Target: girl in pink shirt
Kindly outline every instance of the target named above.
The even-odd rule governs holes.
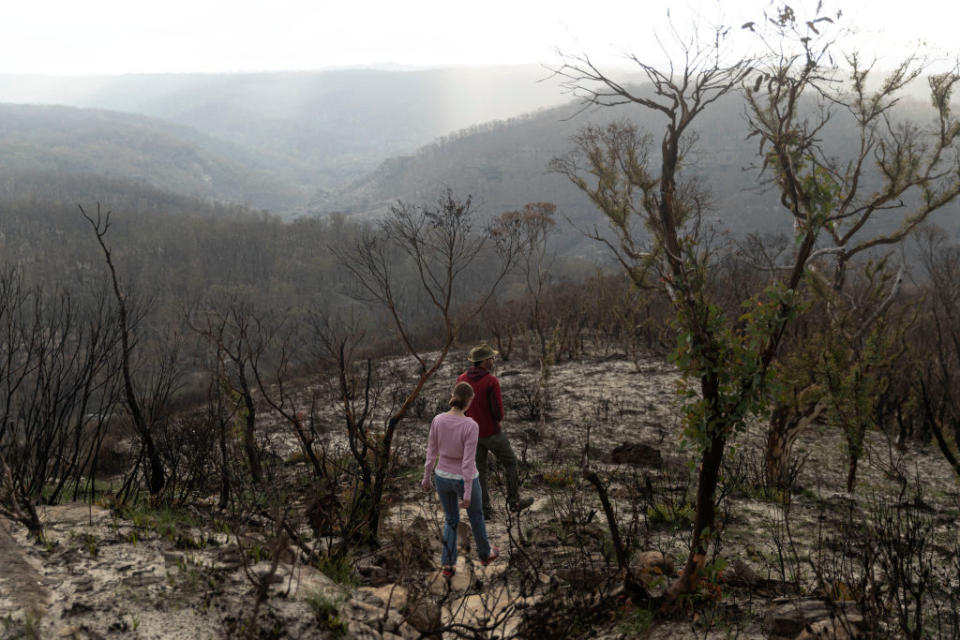
[[[477,474],[475,459],[478,436],[478,424],[464,413],[475,393],[469,383],[461,382],[454,387],[450,402],[450,410],[435,417],[431,425],[421,487],[428,492],[433,486],[432,480],[435,475],[436,489],[445,513],[445,524],[443,536],[442,575],[449,577],[454,574],[457,557],[457,529],[460,517],[460,508],[466,508],[479,556],[483,565],[487,565],[499,556],[499,548],[489,546],[482,509],[483,498]]]

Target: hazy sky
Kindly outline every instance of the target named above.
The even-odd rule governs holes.
[[[669,5],[677,24],[687,24],[690,12],[739,27],[745,21],[759,19],[770,0],[693,0],[668,2],[664,0],[387,0],[166,0],[157,3],[134,0],[5,0],[0,23],[0,73],[87,74],[151,72],[294,70],[359,65],[395,64],[412,66],[555,62],[554,48],[587,51],[600,60],[626,48],[643,55],[654,42],[654,27],[662,25]],[[960,46],[954,32],[960,13],[956,0],[912,0],[908,2],[854,0],[840,4],[847,26],[858,26],[865,46],[895,53],[912,50],[921,38],[942,58],[956,58]]]

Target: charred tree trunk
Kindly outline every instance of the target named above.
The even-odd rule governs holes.
[[[110,251],[105,242],[105,236],[110,227],[109,212],[102,218],[98,203],[96,220],[91,217],[80,207],[81,214],[91,224],[106,261],[111,279],[115,299],[118,306],[118,323],[121,341],[121,367],[125,400],[136,431],[142,442],[148,465],[147,484],[151,497],[156,498],[160,495],[165,485],[165,473],[163,464],[153,438],[151,425],[148,424],[135,390],[130,367],[132,349],[131,340],[131,331],[126,298],[120,289],[119,280]]]
[[[256,440],[255,430],[256,424],[256,408],[247,378],[245,365],[242,360],[238,360],[238,377],[242,399],[244,404],[244,426],[243,430],[244,446],[253,481],[259,483],[262,479],[262,470]]]
[[[853,493],[855,488],[857,469],[858,465],[859,455],[851,452],[849,457],[847,478],[846,483],[846,489],[848,493]]]
[[[24,495],[17,487],[12,474],[1,452],[0,455],[0,513],[4,513],[24,525],[28,530],[33,538],[38,541],[42,539],[42,527],[36,509],[31,500]]]

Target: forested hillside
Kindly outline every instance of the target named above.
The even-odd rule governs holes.
[[[535,65],[466,69],[438,69],[419,71],[350,70],[276,73],[143,75],[76,78],[0,76],[0,101],[37,104],[61,104],[142,114],[182,125],[243,147],[277,172],[302,185],[329,191],[361,176],[392,155],[408,153],[442,135],[481,122],[506,118],[564,101],[555,82],[540,82],[548,73]]]
[[[94,198],[121,205],[137,190],[152,188],[192,197],[283,211],[296,210],[305,198],[306,191],[254,152],[183,126],[156,119],[118,112],[57,106],[0,105],[0,195],[77,203]]]
[[[568,153],[579,130],[586,126],[627,120],[654,132],[661,124],[656,116],[632,106],[584,111],[575,101],[531,112],[537,106],[565,101],[556,83],[537,84],[543,69],[515,68],[417,72],[359,71],[276,74],[149,76],[65,79],[0,77],[0,98],[39,102],[58,101],[97,109],[7,104],[0,107],[0,191],[3,195],[66,202],[99,201],[120,211],[131,203],[130,190],[158,189],[167,193],[261,208],[286,218],[340,212],[368,219],[380,216],[396,201],[421,202],[433,198],[443,185],[473,196],[489,217],[537,201],[551,202],[581,230],[596,224],[596,208],[565,178],[549,169],[551,161]],[[705,193],[705,219],[737,237],[749,232],[778,233],[788,231],[772,212],[778,201],[759,177],[763,161],[753,141],[747,141],[742,97],[730,95],[696,123],[696,140],[685,156],[684,175]],[[849,114],[837,109],[819,136],[828,153],[845,154],[855,145]],[[925,127],[930,124],[930,106],[910,98],[901,103],[898,113]],[[573,227],[564,227],[562,245],[585,257],[592,252]],[[953,203],[934,216],[934,221],[955,234],[959,208]]]
[[[657,114],[629,105],[611,109],[585,110],[578,103],[569,104],[500,122],[487,123],[455,132],[419,149],[415,154],[390,159],[365,178],[315,206],[319,211],[341,211],[377,216],[398,199],[416,201],[425,198],[437,184],[447,185],[458,191],[472,194],[493,212],[518,209],[528,202],[547,201],[556,204],[559,212],[581,228],[590,230],[597,220],[595,205],[565,177],[550,170],[551,161],[568,153],[578,132],[588,126],[602,126],[619,121],[635,123],[641,130],[659,131],[665,121]],[[706,219],[738,237],[750,233],[780,233],[790,230],[775,213],[780,204],[762,175],[763,158],[757,154],[758,143],[746,139],[748,131],[743,116],[745,106],[740,96],[728,96],[696,123],[694,144],[684,158],[684,179],[696,181],[706,196]],[[849,114],[839,110],[818,137],[828,153],[847,154],[858,144]],[[899,115],[930,127],[931,110],[924,103],[913,101],[902,104]],[[932,219],[953,232],[960,232],[960,207],[952,203]],[[880,185],[878,174],[868,176],[874,186]]]

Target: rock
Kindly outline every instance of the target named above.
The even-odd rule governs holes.
[[[858,632],[863,621],[862,616],[855,612],[855,604],[844,602],[827,602],[815,599],[802,599],[782,602],[767,612],[764,621],[764,629],[771,638],[796,638],[803,632],[815,629],[814,633],[827,633],[826,628],[835,628],[837,625],[828,625],[823,623],[836,621],[842,629],[851,629]],[[856,636],[807,635],[808,638],[851,638]]]
[[[509,566],[505,558],[501,559],[487,566],[475,566],[473,570],[474,577],[479,585],[487,584],[495,578],[501,576],[507,572]]]
[[[231,544],[221,548],[215,553],[216,563],[216,568],[232,571],[239,568],[248,562],[247,557],[237,544]],[[175,562],[179,559],[184,557],[184,554],[180,554],[170,553],[169,558],[166,552],[163,558],[168,561]]]
[[[509,588],[502,587],[495,589],[488,589],[480,593],[469,595],[463,599],[457,610],[457,620],[469,626],[484,627],[502,617],[506,610],[512,608],[523,608],[527,606],[526,600],[511,592]],[[498,630],[502,633],[502,628]]]
[[[344,589],[319,570],[309,566],[302,566],[296,573],[292,585],[291,597],[300,600],[308,600],[322,594],[328,600],[336,600]]]
[[[381,606],[388,606],[392,609],[401,610],[406,605],[408,597],[408,591],[405,587],[395,584],[388,584],[378,587],[360,587],[359,591]]]
[[[281,584],[286,579],[285,572],[285,567],[279,564],[275,569],[271,561],[261,561],[250,567],[250,572],[257,577],[259,581],[267,580],[269,584]]]
[[[860,637],[860,628],[863,621],[860,615],[851,615],[842,620],[836,618],[820,620],[809,625],[798,635],[796,640],[852,640]]]
[[[388,584],[392,582],[388,569],[374,564],[364,563],[358,563],[356,567],[357,572],[372,586],[380,586]]]
[[[431,594],[441,596],[445,594],[449,591],[460,592],[466,591],[471,585],[473,581],[473,568],[472,564],[465,562],[463,556],[459,556],[456,567],[456,573],[450,578],[443,576],[440,570],[436,570],[428,580],[428,588]]]
[[[366,625],[356,621],[352,620],[347,623],[347,631],[346,636],[354,640],[381,640],[381,635],[373,629]]]
[[[185,554],[182,552],[166,550],[161,550],[161,555],[166,564],[171,564],[176,565],[185,562]]]
[[[736,558],[730,564],[726,570],[722,574],[725,582],[733,586],[738,586],[752,588],[759,584],[761,580],[754,570],[741,558]]]
[[[648,551],[637,554],[633,559],[631,569],[634,574],[639,577],[647,585],[659,576],[668,576],[673,575],[675,570],[673,562],[671,558],[658,551]]]
[[[75,616],[84,615],[94,611],[96,608],[83,602],[74,600],[69,608],[67,608],[63,611],[62,616],[64,618]]]
[[[441,606],[432,600],[422,599],[410,604],[404,612],[404,619],[407,624],[412,627],[420,634],[424,634],[430,638],[441,638],[439,631],[442,627],[441,610]]]
[[[615,464],[628,464],[640,466],[648,466],[657,467],[662,465],[663,460],[659,450],[643,443],[624,443],[614,448],[610,455],[611,462]]]
[[[404,640],[421,640],[423,636],[422,633],[406,621],[404,621],[397,630],[397,635]]]
[[[122,580],[123,585],[129,588],[138,588],[161,583],[165,581],[164,577],[148,573],[138,573]]]
[[[340,607],[340,614],[372,628],[376,628],[380,627],[387,617],[388,610],[382,605],[378,606],[355,599],[349,599]]]

